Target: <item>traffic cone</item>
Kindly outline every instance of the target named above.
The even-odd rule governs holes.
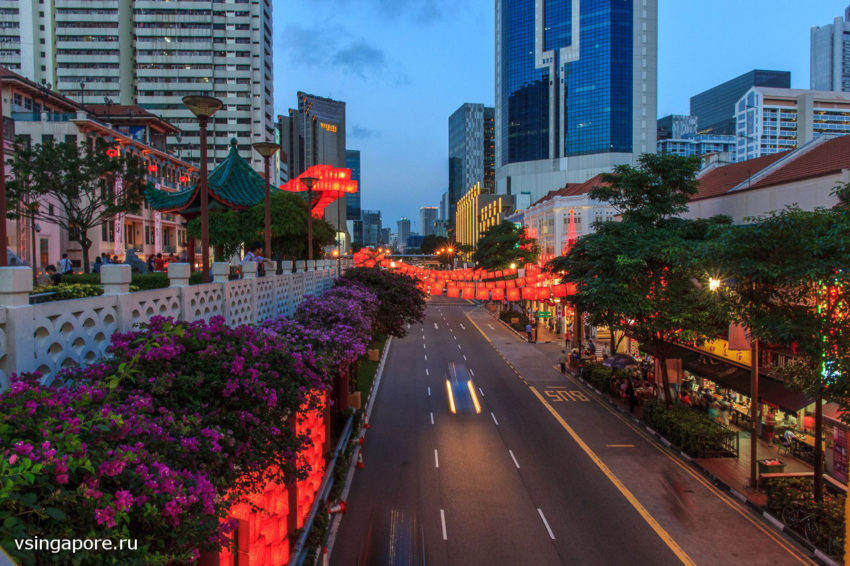
[[[328,510],[330,514],[339,513],[345,513],[347,508],[347,504],[345,500],[339,500],[336,504],[330,505]]]
[[[370,428],[369,421],[369,417],[367,412],[365,415],[364,413],[364,422],[361,428],[368,429]]]
[[[361,433],[357,441],[359,445],[363,446],[365,439],[365,431],[361,431]]]
[[[362,450],[361,450],[359,451],[358,452],[358,457],[356,466],[360,469],[364,468],[365,466],[363,459]]]

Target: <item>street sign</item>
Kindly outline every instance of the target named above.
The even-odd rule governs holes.
[[[551,313],[547,311],[537,311],[536,315],[538,319],[539,318],[549,318],[551,317]]]

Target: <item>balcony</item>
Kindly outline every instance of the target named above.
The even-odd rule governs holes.
[[[36,121],[34,122],[42,121],[43,113],[39,112],[12,112],[11,115],[12,120],[17,121]],[[46,121],[51,122],[68,122],[76,118],[76,113],[46,113]]]

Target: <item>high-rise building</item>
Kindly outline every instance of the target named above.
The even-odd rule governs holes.
[[[361,210],[362,228],[362,243],[366,246],[376,246],[382,243],[382,224],[381,211]]]
[[[492,192],[494,185],[494,162],[495,158],[494,123],[494,108],[475,103],[463,103],[449,118],[449,219],[453,222],[455,205],[460,197],[478,182],[488,191]]]
[[[737,101],[736,112],[737,135],[736,140],[736,161],[742,161],[799,147],[823,135],[847,135],[850,122],[850,93],[759,87],[752,87]]]
[[[357,182],[359,190],[355,193],[345,195],[346,205],[346,214],[348,219],[360,219],[361,207],[361,199],[362,185],[360,171],[360,151],[347,149],[346,152],[346,168],[351,169],[351,179]],[[360,243],[357,239],[353,240]]]
[[[403,217],[397,222],[398,232],[397,231],[398,237],[399,245],[402,249],[406,246],[408,238],[411,234],[411,222],[407,217]]]
[[[199,158],[199,122],[182,103],[182,96],[202,94],[220,98],[225,106],[210,121],[208,133],[208,160],[210,167],[227,157],[231,138],[237,138],[242,155],[258,170],[262,170],[262,158],[251,150],[251,143],[274,140],[273,103],[273,29],[271,0],[215,2],[143,0],[5,0],[0,3],[0,63],[36,82],[51,83],[55,89],[85,104],[96,103],[136,105],[178,126],[182,131],[173,144],[182,159],[196,162]]]
[[[288,173],[291,179],[297,177],[313,165],[329,165],[342,168],[347,167],[346,139],[346,103],[298,91],[298,108],[288,110],[288,115],[279,117],[280,138],[283,153],[287,156]],[[342,232],[347,232],[346,199],[342,198],[331,203],[325,210],[325,219]]]
[[[731,161],[734,154],[736,137],[731,135],[698,134],[698,121],[695,116],[683,115],[669,115],[657,120],[657,152],[685,156],[696,156],[711,153],[726,153]]]
[[[696,117],[699,125],[700,133],[720,135],[735,135],[735,106],[739,99],[751,88],[755,86],[760,86],[782,88],[790,88],[791,72],[770,70],[753,70],[691,97],[690,102],[690,115]]]
[[[810,69],[810,88],[814,90],[827,91],[850,91],[850,5],[845,10],[844,18],[836,16],[832,24],[811,27]]]
[[[688,134],[698,134],[698,121],[695,116],[683,115],[669,115],[657,120],[657,140],[674,139],[678,139]]]
[[[381,228],[380,233],[379,244],[385,245],[389,245],[393,239],[393,235],[390,228]]]
[[[438,207],[420,207],[420,232],[422,236],[434,235],[435,231],[436,222],[438,218]]]
[[[581,182],[618,164],[633,163],[638,154],[655,151],[657,48],[657,0],[496,0],[496,95],[495,116],[496,186],[499,193],[516,194],[523,191],[531,192],[536,199],[567,183]]]
[[[441,197],[440,206],[440,219],[448,221],[449,215],[449,208],[448,191],[442,193]]]
[[[480,184],[476,184],[458,201],[456,215],[456,241],[461,244],[476,247],[479,240],[488,229],[501,223],[504,218],[514,210],[512,197],[505,195],[488,194],[483,191]]]

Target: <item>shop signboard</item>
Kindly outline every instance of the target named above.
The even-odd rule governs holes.
[[[839,481],[846,484],[848,481],[848,467],[847,446],[846,431],[841,427],[836,426],[833,430],[833,477]]]
[[[538,319],[539,318],[549,318],[551,317],[551,313],[547,311],[537,311],[536,315]]]

